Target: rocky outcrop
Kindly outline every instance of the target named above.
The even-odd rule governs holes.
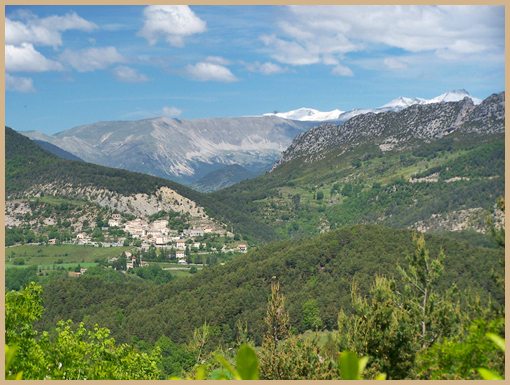
[[[388,151],[405,147],[415,140],[431,141],[458,132],[484,134],[504,132],[504,92],[498,94],[494,94],[487,98],[480,105],[475,105],[471,99],[467,97],[460,101],[420,105],[414,105],[397,112],[392,111],[378,114],[370,113],[356,116],[341,124],[325,123],[299,135],[288,148],[273,168],[297,158],[301,158],[308,163],[321,159],[332,150],[342,153],[354,147],[364,143],[377,144],[382,151]]]

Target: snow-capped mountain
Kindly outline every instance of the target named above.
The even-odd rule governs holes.
[[[381,106],[376,108],[358,108],[347,111],[343,111],[338,109],[323,112],[312,108],[301,108],[285,112],[262,114],[265,116],[278,116],[287,119],[302,121],[346,121],[355,116],[372,112],[377,113],[391,111],[398,111],[413,105],[432,104],[436,103],[461,101],[466,97],[472,100],[475,105],[480,104],[482,100],[472,96],[463,88],[458,90],[452,90],[430,99],[415,97],[408,97],[400,96]]]
[[[325,112],[310,108],[303,107],[298,109],[286,112],[278,113],[267,113],[262,116],[277,116],[286,119],[302,121],[318,121],[333,120],[338,119],[340,115],[344,112],[338,109],[335,109],[331,111],[325,111]]]
[[[487,135],[504,132],[505,93],[501,92],[490,96],[477,105],[468,97],[455,102],[417,103],[407,108],[403,108],[398,111],[387,110],[376,114],[360,114],[345,122],[324,122],[298,136],[282,155],[281,159],[276,163],[273,169],[284,163],[300,158],[310,163],[323,158],[330,151],[342,152],[368,142],[378,145],[382,152],[405,147],[414,141],[431,141],[454,133]],[[453,95],[445,95],[446,99]]]
[[[434,98],[423,101],[423,104],[428,104],[446,102],[453,102],[462,100],[466,97],[471,99],[475,105],[481,104],[482,100],[471,96],[468,91],[462,89],[458,89],[460,90],[455,90],[449,91],[438,96]]]
[[[401,97],[397,97],[399,98],[394,99],[380,107],[378,108],[381,109],[393,109],[406,108],[412,105],[417,104],[425,104],[423,103],[427,100],[425,99],[419,98]]]
[[[310,108],[302,108],[286,112],[265,114],[261,116],[183,120],[160,117],[135,121],[120,121],[100,122],[77,127],[52,135],[47,135],[34,131],[22,133],[28,137],[50,143],[88,162],[145,173],[166,178],[190,185],[203,185],[200,181],[216,181],[215,186],[226,186],[242,179],[243,168],[248,176],[256,176],[268,170],[298,135],[325,121],[341,124],[356,116],[372,113],[378,114],[390,111],[399,111],[413,106],[463,100],[466,96],[478,105],[479,99],[471,97],[464,89],[447,92],[433,99],[400,97],[378,108],[363,108],[346,111],[339,109],[325,112]]]

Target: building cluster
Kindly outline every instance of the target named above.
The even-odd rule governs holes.
[[[219,231],[209,226],[196,228],[184,229],[180,234],[178,231],[168,228],[168,221],[164,219],[156,220],[152,222],[139,218],[123,222],[120,214],[112,214],[107,226],[121,228],[133,238],[141,241],[141,250],[148,250],[152,245],[159,248],[166,247],[170,247],[175,248],[175,254],[176,258],[180,264],[186,264],[187,257],[186,252],[186,248],[199,250],[204,244],[195,240],[196,237],[201,237],[208,234],[222,234],[228,236],[233,237],[232,233],[221,230]],[[74,244],[110,247],[123,246],[125,238],[120,237],[115,242],[111,241],[107,242],[97,242],[93,241],[91,236],[84,232],[77,234]],[[247,244],[240,244],[234,249],[227,250],[225,245],[221,251],[228,251],[247,252]]]

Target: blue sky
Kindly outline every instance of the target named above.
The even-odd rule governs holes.
[[[53,133],[79,125],[104,120],[133,120],[162,115],[187,119],[205,117],[254,115],[275,111],[285,111],[305,106],[322,110],[377,107],[399,96],[434,97],[448,90],[462,88],[479,98],[504,90],[504,7],[498,6],[146,6],[6,6],[6,124],[18,130],[34,130]]]

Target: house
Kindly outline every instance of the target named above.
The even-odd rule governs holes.
[[[119,227],[120,223],[120,221],[113,219],[109,219],[108,222],[108,226],[111,227]]]
[[[192,246],[194,247],[192,248],[199,249],[201,245],[201,243],[199,242],[194,242]]]
[[[165,237],[156,237],[155,240],[156,245],[165,245],[167,242],[167,238]]]
[[[80,272],[69,271],[68,274],[69,277],[73,277],[76,278],[81,276],[83,274]]]
[[[132,253],[128,251],[125,251],[124,253],[127,259],[128,259],[132,257]]]
[[[84,274],[87,270],[87,268],[80,268],[80,274]]]
[[[183,234],[187,236],[192,237],[203,236],[204,234],[204,230],[195,228],[191,229],[187,229],[183,230]]]
[[[176,253],[176,257],[178,260],[185,259],[186,259],[186,256],[184,250],[177,250]]]
[[[247,245],[245,244],[239,244],[238,246],[238,250],[243,253],[246,253],[247,251]]]
[[[180,240],[176,241],[176,248],[180,250],[185,250],[186,248],[186,244],[184,240]]]
[[[49,239],[48,242],[49,245],[55,245],[56,243],[56,239],[52,238],[54,239]]]
[[[165,231],[167,228],[167,224],[168,224],[167,220],[157,220],[153,222],[152,221],[151,227],[153,230],[163,232],[161,231]]]

